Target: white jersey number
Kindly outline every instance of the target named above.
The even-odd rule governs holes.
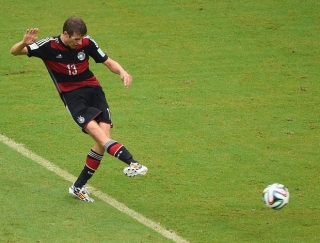
[[[77,69],[75,64],[68,64],[67,66],[69,74],[70,75],[77,75]]]

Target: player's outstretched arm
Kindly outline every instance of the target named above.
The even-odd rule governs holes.
[[[28,54],[28,50],[27,50],[26,46],[32,44],[36,41],[37,38],[38,28],[34,28],[32,29],[27,29],[26,32],[23,37],[22,41],[21,41],[17,43],[11,48],[10,53],[13,55],[19,55]]]
[[[119,74],[121,79],[123,80],[125,87],[127,87],[127,88],[131,85],[132,81],[132,76],[125,71],[119,63],[115,61],[110,58],[108,58],[104,63],[104,65],[108,67],[110,71],[112,71],[114,73]]]

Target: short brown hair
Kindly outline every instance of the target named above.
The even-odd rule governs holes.
[[[69,17],[65,22],[63,26],[63,32],[65,31],[71,36],[75,33],[81,35],[81,36],[85,36],[87,33],[87,29],[86,25],[81,18],[77,17]]]

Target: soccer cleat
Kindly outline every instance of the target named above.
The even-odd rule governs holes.
[[[94,202],[94,200],[93,199],[89,197],[89,193],[86,189],[84,185],[82,188],[76,188],[73,184],[69,189],[69,193],[73,195],[83,201],[88,202]]]
[[[137,175],[145,175],[147,173],[148,169],[147,167],[140,164],[136,162],[131,162],[129,167],[124,168],[123,172],[126,176],[131,177],[133,177]]]

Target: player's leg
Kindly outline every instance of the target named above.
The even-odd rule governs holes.
[[[79,89],[63,94],[62,97],[67,109],[74,120],[84,132],[84,127],[102,112],[100,110],[89,106],[88,100],[90,100],[90,90]],[[85,186],[88,180],[92,177],[94,173],[98,168],[105,152],[100,150],[91,149],[87,155],[85,164],[80,174],[77,179],[74,183],[69,189],[69,193],[82,200],[88,202],[93,202],[94,200],[90,197],[88,192]]]
[[[128,151],[126,147],[120,143],[116,141],[111,139],[103,146],[106,152],[124,162],[129,166],[123,169],[123,171],[126,176],[132,177],[138,175],[145,175],[147,172],[147,167],[134,160],[132,154]],[[110,128],[111,128],[110,124],[105,123],[101,122],[99,124],[102,129],[109,137],[110,139]]]
[[[97,143],[97,145],[102,152],[102,147],[106,152],[124,162],[130,166],[133,165],[137,165],[134,167],[141,167],[138,162],[134,160],[130,152],[120,143],[116,141],[111,139],[110,130],[112,126],[111,115],[108,103],[106,99],[105,93],[103,92],[102,88],[96,88],[92,96],[91,105],[101,111],[95,119],[98,123],[92,122],[88,123],[85,127],[85,131],[90,134]],[[142,166],[144,171],[140,170],[141,174],[145,174],[147,170],[146,166]],[[130,177],[140,173],[136,172],[134,175],[130,172]]]
[[[86,162],[80,174],[74,184],[70,187],[69,192],[77,197],[82,200],[89,202],[93,202],[85,188],[85,186],[89,179],[93,176],[95,172],[98,168],[103,157],[105,151],[111,155],[126,163],[128,165],[124,170],[124,174],[130,177],[138,175],[144,175],[147,171],[147,167],[143,166],[133,159],[131,153],[127,150],[125,146],[114,140],[110,139],[110,131],[111,125],[108,123],[101,122],[98,124],[94,119],[87,124],[85,130],[96,142],[87,155]],[[76,189],[79,192],[75,192]]]
[[[130,166],[133,163],[139,163],[135,160],[134,160],[132,155],[127,149],[124,145],[110,138],[110,130],[111,126],[110,123],[104,122],[99,122],[99,125],[96,121],[92,121],[90,122],[89,122],[85,129],[86,132],[91,135],[96,142],[96,143],[93,149],[96,151],[102,152],[104,151],[113,156],[124,162]]]
[[[105,152],[104,148],[102,144],[107,143],[105,142],[111,139],[109,139],[110,135],[110,129],[111,125],[109,124],[108,123],[105,130],[101,130],[98,125],[96,121],[92,120],[94,121],[89,122],[86,128],[86,132],[92,136],[96,142],[87,155],[86,160],[86,162],[79,176],[76,181],[75,180],[74,186],[80,188],[86,184],[89,179],[91,179],[91,178],[100,165],[102,159]]]
[[[94,200],[90,198],[85,186],[87,182],[93,175],[98,168],[103,157],[105,151],[128,164],[129,166],[124,169],[124,173],[128,176],[143,175],[147,172],[147,167],[144,166],[135,161],[129,151],[121,144],[110,138],[110,129],[112,125],[109,108],[104,96],[104,92],[97,95],[96,105],[94,107],[88,106],[87,101],[84,97],[83,90],[79,96],[76,91],[71,95],[67,95],[63,97],[67,108],[75,121],[82,129],[82,130],[90,135],[96,142],[90,151],[87,156],[85,165],[75,183],[69,188],[69,192],[83,201],[92,202]],[[67,102],[71,100],[73,102]]]
[[[87,190],[86,192],[85,185],[91,178],[100,165],[102,159],[105,151],[102,145],[107,141],[110,140],[108,135],[102,131],[98,124],[95,120],[91,120],[83,130],[87,133],[91,135],[96,141],[95,145],[91,149],[87,155],[85,164],[80,174],[74,184],[69,188],[69,192],[77,197],[82,200],[89,202],[93,202],[93,199],[90,198]],[[75,190],[80,190],[83,189],[84,193],[75,192]],[[83,115],[87,119],[90,117]],[[82,199],[88,197],[90,199]],[[87,194],[82,196],[82,194]]]

